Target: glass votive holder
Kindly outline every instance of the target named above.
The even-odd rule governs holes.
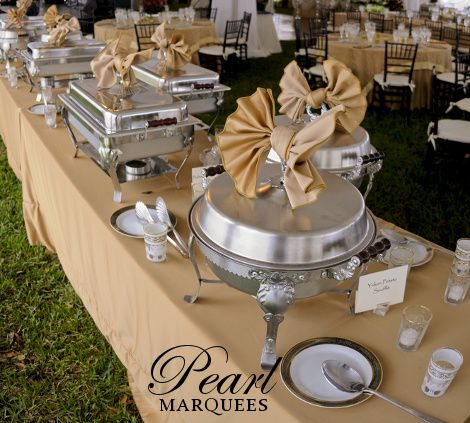
[[[46,125],[50,128],[56,128],[57,126],[57,106],[54,104],[48,104],[44,106],[44,114]]]
[[[458,240],[453,262],[450,271],[444,297],[444,301],[449,304],[457,305],[463,302],[465,298],[470,285],[470,238],[463,238]]]
[[[458,350],[450,348],[441,348],[434,351],[432,355],[421,387],[424,394],[431,397],[439,397],[444,394],[456,375],[463,362],[463,356]]]
[[[392,268],[406,265],[410,266],[413,264],[414,256],[414,251],[407,247],[399,246],[395,246],[390,249],[389,256],[389,260],[388,269]]]
[[[15,66],[14,68],[13,66],[8,69],[8,78],[11,88],[17,88],[18,80],[18,76]]]
[[[400,350],[409,352],[417,350],[422,340],[432,318],[432,312],[426,307],[422,305],[413,305],[406,307],[403,311],[397,345]]]
[[[53,102],[53,96],[52,87],[50,86],[43,86],[45,87],[41,87],[41,91],[42,99],[44,104],[47,105]]]
[[[149,261],[154,262],[162,262],[166,260],[167,239],[167,235],[168,229],[166,225],[162,223],[151,223],[143,226],[145,246],[146,256]]]

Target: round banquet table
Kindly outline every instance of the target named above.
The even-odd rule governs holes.
[[[385,40],[390,40],[389,34],[377,34],[376,43],[372,46],[368,46],[362,40],[355,43],[348,43],[340,41],[337,36],[330,36],[328,42],[328,57],[336,59],[342,62],[351,69],[353,73],[357,76],[361,83],[364,93],[370,94],[373,87],[373,76],[384,71]],[[431,91],[432,69],[435,65],[437,72],[446,72],[451,70],[451,46],[445,43],[436,41],[431,43],[427,46],[420,45],[418,49],[413,76],[413,80],[415,87],[412,97],[412,108],[429,108],[431,104]]]
[[[208,20],[197,20],[192,24],[175,20],[170,24],[166,24],[166,34],[169,36],[176,31],[183,34],[185,41],[191,48],[193,52],[192,62],[199,65],[199,61],[197,51],[202,46],[217,42],[218,38],[216,33],[214,24]],[[96,40],[107,42],[120,36],[123,42],[130,46],[130,50],[137,51],[137,41],[134,26],[122,29],[116,28],[115,19],[108,19],[97,22],[94,26],[95,38]]]

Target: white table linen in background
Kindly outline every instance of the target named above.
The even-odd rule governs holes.
[[[250,30],[248,41],[248,57],[266,57],[273,53],[281,51],[281,47],[277,36],[271,16],[269,20],[259,17],[257,13],[256,0],[212,0],[212,7],[217,8],[216,29],[219,37],[223,37],[227,20],[233,20],[242,19],[244,11],[252,14]]]

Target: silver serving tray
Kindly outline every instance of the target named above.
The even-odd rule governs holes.
[[[49,60],[56,59],[64,59],[72,61],[77,59],[86,57],[91,59],[97,55],[105,46],[105,43],[94,40],[84,39],[79,40],[66,40],[61,47],[50,46],[47,42],[32,42],[28,44],[27,53],[30,58],[35,60],[40,59],[45,59]]]
[[[371,244],[375,237],[376,229],[372,218],[366,209],[363,197],[353,185],[339,177],[326,171],[320,171],[327,188],[314,203],[295,210],[291,209],[283,190],[274,188],[255,199],[249,199],[238,194],[229,175],[225,173],[212,180],[204,196],[200,197],[191,210],[189,218],[190,227],[197,240],[218,254],[252,268],[278,270],[310,270],[326,268],[345,262]],[[263,167],[260,181],[280,174],[280,166],[276,164],[268,164]]]
[[[228,90],[229,88],[219,83],[219,74],[215,72],[190,63],[177,70],[171,70],[157,71],[157,59],[153,59],[144,63],[132,66],[137,79],[139,79],[151,85],[162,89],[174,95],[187,94],[197,91],[211,90],[220,91]]]
[[[114,134],[118,132],[133,130],[145,130],[148,121],[167,119],[176,119],[176,123],[183,123],[187,120],[189,115],[186,103],[179,99],[168,94],[156,92],[152,87],[141,82],[131,87],[130,94],[122,100],[122,90],[118,84],[109,89],[98,89],[96,79],[90,79],[70,83],[70,96],[82,109],[87,111],[94,119],[101,132],[108,134]]]
[[[225,91],[229,91],[230,87],[219,83],[219,74],[212,71],[190,63],[180,69],[160,72],[157,71],[157,60],[153,59],[144,63],[132,66],[136,78],[150,85],[179,97],[187,103],[189,112],[195,114],[206,113],[216,111],[221,106]]]
[[[112,132],[103,127],[102,123],[93,112],[87,109],[70,94],[60,94],[59,98],[66,108],[68,119],[71,125],[77,129],[97,151],[102,147],[119,150],[119,163],[137,159],[168,154],[182,150],[185,146],[185,139],[193,135],[194,131],[194,126],[199,124],[201,120],[191,116],[171,126],[145,129],[141,124],[142,120],[138,114],[134,114],[136,125],[132,125],[132,121],[130,120],[131,127],[124,130]],[[131,119],[130,114],[126,118]],[[149,113],[147,116],[152,117]]]

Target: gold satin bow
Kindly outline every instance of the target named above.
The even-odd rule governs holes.
[[[64,42],[68,33],[71,32],[80,30],[80,25],[78,20],[76,17],[72,17],[70,20],[63,20],[50,32],[50,36],[48,42],[48,43],[57,47],[60,47]]]
[[[25,12],[26,13],[29,8],[32,4],[32,0],[18,0],[16,4],[17,8],[23,8]]]
[[[151,39],[156,45],[158,49],[166,55],[166,66],[172,69],[179,69],[191,61],[191,51],[189,46],[185,43],[183,34],[179,33],[173,33],[170,38],[167,38],[165,31],[165,24],[160,24],[157,28]]]
[[[97,80],[97,84],[98,88],[110,88],[118,81],[116,73],[119,74],[125,87],[128,87],[136,82],[130,65],[144,62],[150,60],[154,49],[150,49],[135,53],[128,54],[126,49],[120,43],[120,38],[112,41],[99,53],[95,57],[91,62],[91,68],[94,73]]]
[[[237,100],[238,106],[237,110],[228,117],[223,131],[217,138],[224,166],[234,182],[237,190],[240,194],[250,198],[256,197],[256,187],[260,169],[271,147],[275,150],[285,165],[284,172],[284,185],[290,203],[293,209],[315,201],[319,195],[326,187],[321,177],[309,159],[312,155],[334,132],[338,115],[344,111],[344,106],[340,105],[328,111],[296,133],[291,127],[280,126],[274,127],[274,101],[271,90],[260,88],[250,97],[244,97]]]
[[[12,8],[8,9],[7,13],[8,15],[8,19],[5,25],[6,30],[7,29],[13,26],[16,26],[16,28],[22,28],[23,24],[23,20],[27,9],[26,9],[22,6],[16,9]]]
[[[57,5],[53,5],[48,8],[43,17],[43,20],[45,23],[49,32],[63,21],[70,17],[70,14],[66,13],[62,15],[58,13]]]
[[[330,109],[342,103],[345,107],[345,113],[340,115],[338,119],[339,126],[348,132],[353,132],[360,124],[364,118],[367,107],[367,101],[362,92],[359,80],[352,73],[350,69],[340,62],[334,59],[330,59],[323,62],[323,66],[328,83],[327,88],[320,88],[314,91],[310,90],[308,83],[301,71],[296,62],[292,61],[284,70],[284,74],[280,81],[281,93],[278,98],[278,101],[281,105],[280,112],[285,114],[293,120],[297,120],[303,113],[304,107],[307,104],[316,109],[320,108],[322,103],[326,103]]]

